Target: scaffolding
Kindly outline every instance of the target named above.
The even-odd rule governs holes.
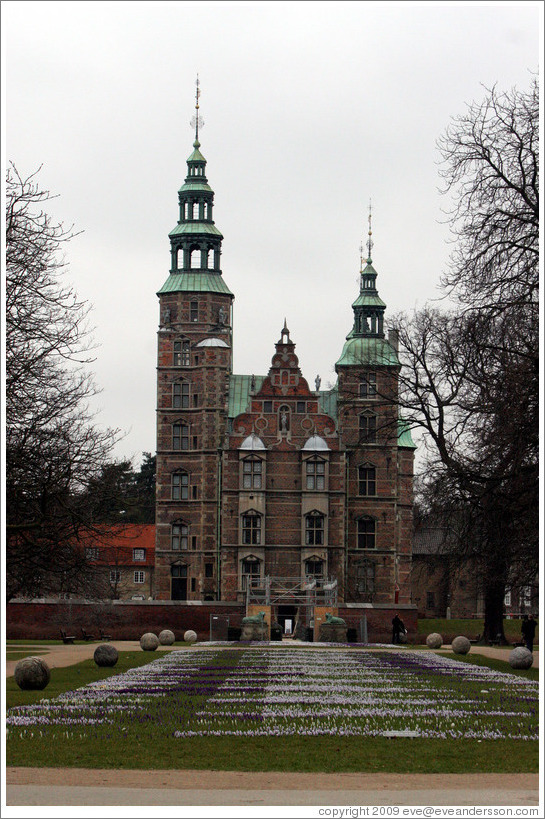
[[[306,578],[302,579],[281,577],[267,576],[263,578],[247,576],[246,581],[246,607],[252,604],[271,605],[275,606],[282,605],[314,607],[318,606],[333,607],[337,605],[338,584],[336,578]]]

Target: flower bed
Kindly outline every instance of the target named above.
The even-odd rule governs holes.
[[[63,735],[77,737],[95,736],[105,739],[145,732],[159,732],[182,739],[197,736],[384,736],[393,731],[412,732],[423,738],[441,738],[537,740],[538,724],[538,684],[525,678],[454,660],[428,652],[367,651],[363,649],[281,648],[254,647],[243,650],[198,650],[170,652],[149,664],[37,704],[9,710],[7,718],[8,733],[15,732],[21,737]]]

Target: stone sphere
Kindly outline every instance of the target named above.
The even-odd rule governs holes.
[[[95,663],[100,667],[112,667],[116,665],[119,656],[117,650],[113,645],[105,644],[101,644],[95,649],[94,658]]]
[[[443,642],[442,637],[439,633],[431,633],[426,639],[426,643],[429,648],[433,649],[437,649],[441,648]]]
[[[197,635],[195,631],[191,630],[187,630],[184,634],[184,641],[189,643],[193,643],[197,641]]]
[[[469,639],[464,636],[457,636],[452,642],[451,646],[454,653],[458,654],[463,655],[467,654],[470,650],[471,646]]]
[[[510,652],[509,657],[509,662],[510,666],[516,669],[529,669],[533,664],[533,654],[525,647],[517,647]]]
[[[154,633],[148,632],[143,635],[140,639],[140,645],[143,651],[155,651],[159,644],[159,639]]]
[[[31,656],[22,659],[16,664],[14,675],[17,685],[24,690],[41,690],[45,688],[50,681],[50,669],[46,662],[40,657]]]
[[[162,645],[166,645],[171,646],[175,641],[175,635],[171,630],[165,629],[160,632],[159,637],[159,643]]]

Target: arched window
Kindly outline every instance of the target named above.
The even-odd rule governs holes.
[[[172,437],[172,448],[175,450],[189,450],[190,430],[189,425],[182,423],[174,423],[172,429],[173,430]]]
[[[323,545],[324,541],[324,516],[320,513],[316,511],[306,514],[305,525],[305,541],[306,545]]]
[[[262,471],[263,464],[262,460],[256,457],[249,457],[243,460],[243,473],[242,477],[243,485],[243,489],[249,489],[262,490],[262,480],[263,476]]]
[[[358,492],[360,496],[372,496],[376,495],[376,468],[370,464],[364,464],[358,467]]]
[[[185,471],[173,472],[171,478],[171,500],[187,500],[189,497],[189,474]]]
[[[314,459],[305,461],[306,483],[306,490],[325,491],[325,463],[322,459]]]
[[[191,249],[191,253],[190,268],[193,269],[201,269],[201,249],[197,246],[193,246]]]
[[[171,525],[171,549],[176,551],[181,550],[188,550],[189,534],[189,526],[185,523],[181,521],[177,521]]]
[[[357,524],[357,547],[360,549],[374,549],[376,545],[376,520],[369,516],[363,516],[358,519]]]
[[[362,443],[376,443],[376,436],[377,420],[376,415],[368,413],[364,413],[359,416],[359,429],[360,439]]]
[[[261,542],[261,516],[255,512],[249,512],[242,515],[242,543],[245,545],[259,545]]]

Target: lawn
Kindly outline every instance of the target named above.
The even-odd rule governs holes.
[[[447,635],[453,637],[461,635],[474,639],[483,633],[484,624],[484,620],[476,618],[460,619],[432,618],[424,618],[418,620],[418,634],[424,637],[433,632],[437,632],[445,638]],[[504,619],[503,623],[505,636],[507,640],[513,643],[517,642],[521,640],[521,619]]]
[[[244,650],[204,650],[197,648],[165,654],[150,663],[148,654],[123,652],[115,669],[98,669],[91,660],[68,669],[55,669],[47,692],[21,692],[10,679],[7,690],[8,711],[7,765],[132,768],[193,768],[247,770],[446,772],[537,771],[538,692],[535,673],[510,674],[469,660],[464,662],[430,652],[370,652],[356,646],[342,649],[257,647]],[[414,738],[387,735],[397,731],[417,732]]]

